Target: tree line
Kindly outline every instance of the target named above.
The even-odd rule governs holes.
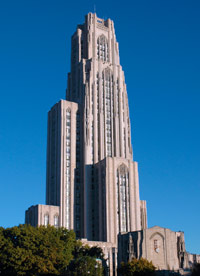
[[[44,275],[49,276],[53,276],[57,275],[64,276],[99,276],[106,275],[105,266],[106,262],[101,248],[97,247],[91,247],[84,245],[80,241],[76,239],[74,231],[63,228],[56,228],[52,226],[46,226],[33,227],[29,225],[20,225],[10,228],[6,228],[0,227],[0,276],[40,276]],[[151,262],[141,258],[140,260],[135,259],[121,264],[118,270],[118,275],[126,276],[153,275],[156,268]],[[191,275],[198,276],[200,275],[200,264],[195,264]]]
[[[56,228],[52,226],[44,227],[45,226],[34,227],[27,225],[21,225],[10,228],[6,228],[0,227],[0,276],[18,276],[63,275],[75,276],[76,275],[96,275],[98,276],[103,275],[103,269],[101,259],[103,262],[103,253],[101,248],[84,246],[81,242],[76,240],[74,232],[65,228]]]

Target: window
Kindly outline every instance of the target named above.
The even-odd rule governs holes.
[[[106,37],[103,35],[101,35],[97,40],[97,55],[98,59],[103,61],[106,62],[104,61],[109,61],[108,48],[108,43]]]
[[[111,127],[112,125],[111,120],[112,122],[113,107],[112,102],[113,100],[111,94],[112,96],[113,86],[112,77],[112,73],[110,69],[108,68],[106,68],[102,75],[102,80],[103,102],[103,106],[104,104],[104,97],[105,99],[105,116],[106,140],[106,156],[112,156],[112,134]]]
[[[124,127],[124,156],[126,159],[126,132]]]
[[[65,181],[66,189],[66,197],[65,208],[66,212],[65,221],[66,228],[70,228],[70,187],[71,162],[70,158],[71,148],[71,110],[68,108],[66,111],[66,167],[65,171],[66,177]],[[58,216],[55,216],[54,219],[54,226],[58,227]]]
[[[159,253],[159,241],[158,240],[154,240],[154,249],[156,253]]]
[[[59,219],[58,215],[55,215],[54,218],[54,226],[57,227],[59,226]]]
[[[128,231],[129,211],[129,177],[128,168],[123,164],[118,168],[117,173],[116,181],[117,183],[117,206],[118,220],[117,218],[118,224],[118,228],[119,232],[126,232]]]
[[[46,214],[44,216],[44,224],[46,227],[49,223],[49,216],[50,215]]]
[[[116,94],[117,108],[117,112],[119,115],[119,81],[117,78],[116,87],[116,93],[118,94]]]
[[[77,124],[76,132],[76,170],[75,174],[76,174],[75,184],[76,188],[75,193],[75,229],[76,235],[79,239],[80,237],[80,216],[81,212],[80,203],[80,174],[81,176],[80,169],[81,151],[80,143],[81,139],[80,128],[81,130],[81,124],[80,115],[79,111],[77,111],[76,116],[76,126]]]

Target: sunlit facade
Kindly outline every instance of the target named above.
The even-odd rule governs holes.
[[[84,24],[78,25],[71,41],[71,69],[68,75],[68,82],[66,94],[66,100],[61,100],[52,107],[48,114],[47,155],[46,194],[46,205],[39,205],[31,206],[26,212],[26,223],[34,226],[41,225],[52,225],[57,228],[62,227],[74,230],[78,239],[82,239],[83,243],[92,246],[100,246],[103,250],[106,259],[107,275],[117,275],[117,267],[120,262],[143,257],[154,263],[158,269],[181,271],[196,262],[200,262],[200,255],[186,253],[183,232],[174,232],[168,229],[157,226],[147,229],[147,222],[146,201],[140,200],[139,193],[138,164],[133,159],[128,99],[126,88],[124,73],[120,64],[119,49],[116,39],[113,21],[100,19],[95,14],[89,13],[85,18]]]
[[[146,211],[146,204],[139,199],[139,188],[137,163],[133,159],[128,101],[124,73],[120,64],[118,43],[115,36],[114,23],[109,19],[105,21],[99,18],[95,14],[89,13],[85,18],[84,24],[78,25],[71,42],[71,70],[68,76],[68,85],[66,93],[66,100],[61,100],[52,107],[48,114],[47,155],[46,198],[46,205],[38,205],[30,207],[26,213],[26,223],[30,223],[34,214],[35,219],[34,225],[53,225],[57,227],[64,227],[74,230],[77,238],[85,239],[107,244],[105,253],[109,259],[111,270],[116,270],[118,233],[141,230],[147,226]]]
[[[92,240],[116,243],[118,233],[140,230],[147,226],[146,206],[139,198],[139,188],[137,163],[133,161],[128,100],[124,75],[120,62],[118,44],[116,39],[113,21],[100,19],[95,14],[89,13],[85,18],[85,23],[78,26],[72,38],[71,65],[71,71],[68,75],[68,85],[66,95],[66,100],[61,100],[52,107],[48,114],[47,164],[46,201],[47,206],[59,206],[59,212],[54,220],[55,225],[75,230],[77,237]],[[43,216],[42,224],[49,225],[49,215],[47,211]]]

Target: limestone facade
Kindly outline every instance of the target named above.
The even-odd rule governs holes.
[[[167,270],[179,271],[183,269],[189,269],[196,262],[200,261],[200,256],[191,254],[186,251],[185,246],[184,233],[171,231],[170,229],[164,228],[157,226],[155,226],[150,228],[139,231],[131,232],[119,235],[118,252],[118,263],[125,262],[134,258],[145,258],[153,263],[157,270]]]
[[[175,232],[158,226],[147,229],[147,214],[146,201],[140,200],[139,191],[138,164],[133,159],[133,152],[131,142],[131,131],[129,113],[128,98],[125,81],[124,72],[120,64],[119,47],[116,39],[113,20],[105,20],[98,18],[96,14],[89,13],[85,18],[85,22],[78,26],[71,40],[71,70],[68,76],[68,85],[66,93],[66,100],[61,100],[52,107],[48,114],[47,155],[46,192],[46,205],[31,206],[26,212],[25,222],[34,226],[51,224],[57,227],[64,227],[74,230],[77,237],[90,245],[99,245],[107,256],[110,275],[116,275],[118,266],[122,260],[126,261],[132,257],[145,258],[152,261],[159,269],[177,269],[183,267],[187,267],[189,263],[199,260],[199,256],[187,255],[184,246],[184,236],[182,232]]]
[[[59,206],[48,205],[44,205],[38,204],[40,205],[37,205],[29,207],[25,214],[25,222],[26,224],[30,224],[35,227],[38,226],[43,225],[47,226],[48,224],[57,227],[59,227]]]
[[[49,205],[59,206],[60,211],[59,214],[59,225],[70,229],[74,229],[74,213],[75,197],[74,192],[76,183],[75,182],[75,171],[77,166],[76,161],[77,139],[78,135],[80,138],[80,133],[77,133],[77,118],[78,104],[69,101],[61,100],[51,108],[48,114],[48,124],[47,147],[47,157],[46,192],[46,204]]]
[[[77,237],[93,240],[117,243],[117,236],[119,232],[135,231],[147,226],[145,202],[140,203],[137,163],[133,161],[128,101],[124,73],[120,64],[118,43],[116,39],[113,21],[100,19],[95,14],[89,13],[85,19],[85,23],[77,26],[77,30],[72,37],[71,70],[68,76],[68,86],[66,94],[66,100],[62,100],[53,106],[48,115],[47,164],[46,199],[46,204],[59,206],[59,225],[75,230]]]
[[[99,202],[98,207],[98,212],[95,223],[97,227],[96,234],[100,229],[98,240],[111,242],[117,245],[117,237],[119,233],[140,230],[142,223],[144,226],[146,222],[141,222],[139,192],[138,171],[137,163],[124,158],[110,157],[106,157],[105,159],[95,164],[94,168],[96,172],[96,183],[98,183],[99,188],[95,198],[95,202]],[[101,227],[97,226],[101,225]]]

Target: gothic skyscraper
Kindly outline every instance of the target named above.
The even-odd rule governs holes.
[[[38,213],[35,224],[55,224],[75,230],[77,237],[92,240],[116,243],[118,233],[140,230],[146,228],[146,201],[140,201],[139,196],[138,170],[137,164],[133,159],[128,101],[124,73],[120,64],[119,47],[116,39],[113,21],[109,19],[105,21],[99,18],[95,14],[89,13],[85,18],[84,24],[78,25],[71,41],[71,71],[68,75],[68,85],[66,93],[66,100],[62,100],[53,106],[48,115],[47,171],[46,196],[46,206],[36,206],[42,208]],[[27,212],[27,223],[29,217]]]
[[[138,165],[133,159],[128,101],[124,73],[120,64],[119,49],[116,39],[113,21],[100,19],[95,14],[89,13],[85,18],[84,24],[78,25],[71,41],[71,71],[68,75],[68,82],[66,94],[66,100],[61,100],[52,107],[48,114],[47,163],[46,188],[46,205],[31,206],[26,212],[25,222],[34,226],[51,224],[58,228],[62,226],[75,231],[77,237],[90,246],[100,246],[103,250],[105,256],[108,275],[117,275],[117,267],[123,261],[131,260],[132,257],[145,258],[154,263],[158,269],[170,270],[188,268],[195,262],[200,260],[200,256],[187,253],[185,249],[184,236],[183,232],[174,232],[168,229],[157,226],[147,229],[146,202],[139,199]]]

